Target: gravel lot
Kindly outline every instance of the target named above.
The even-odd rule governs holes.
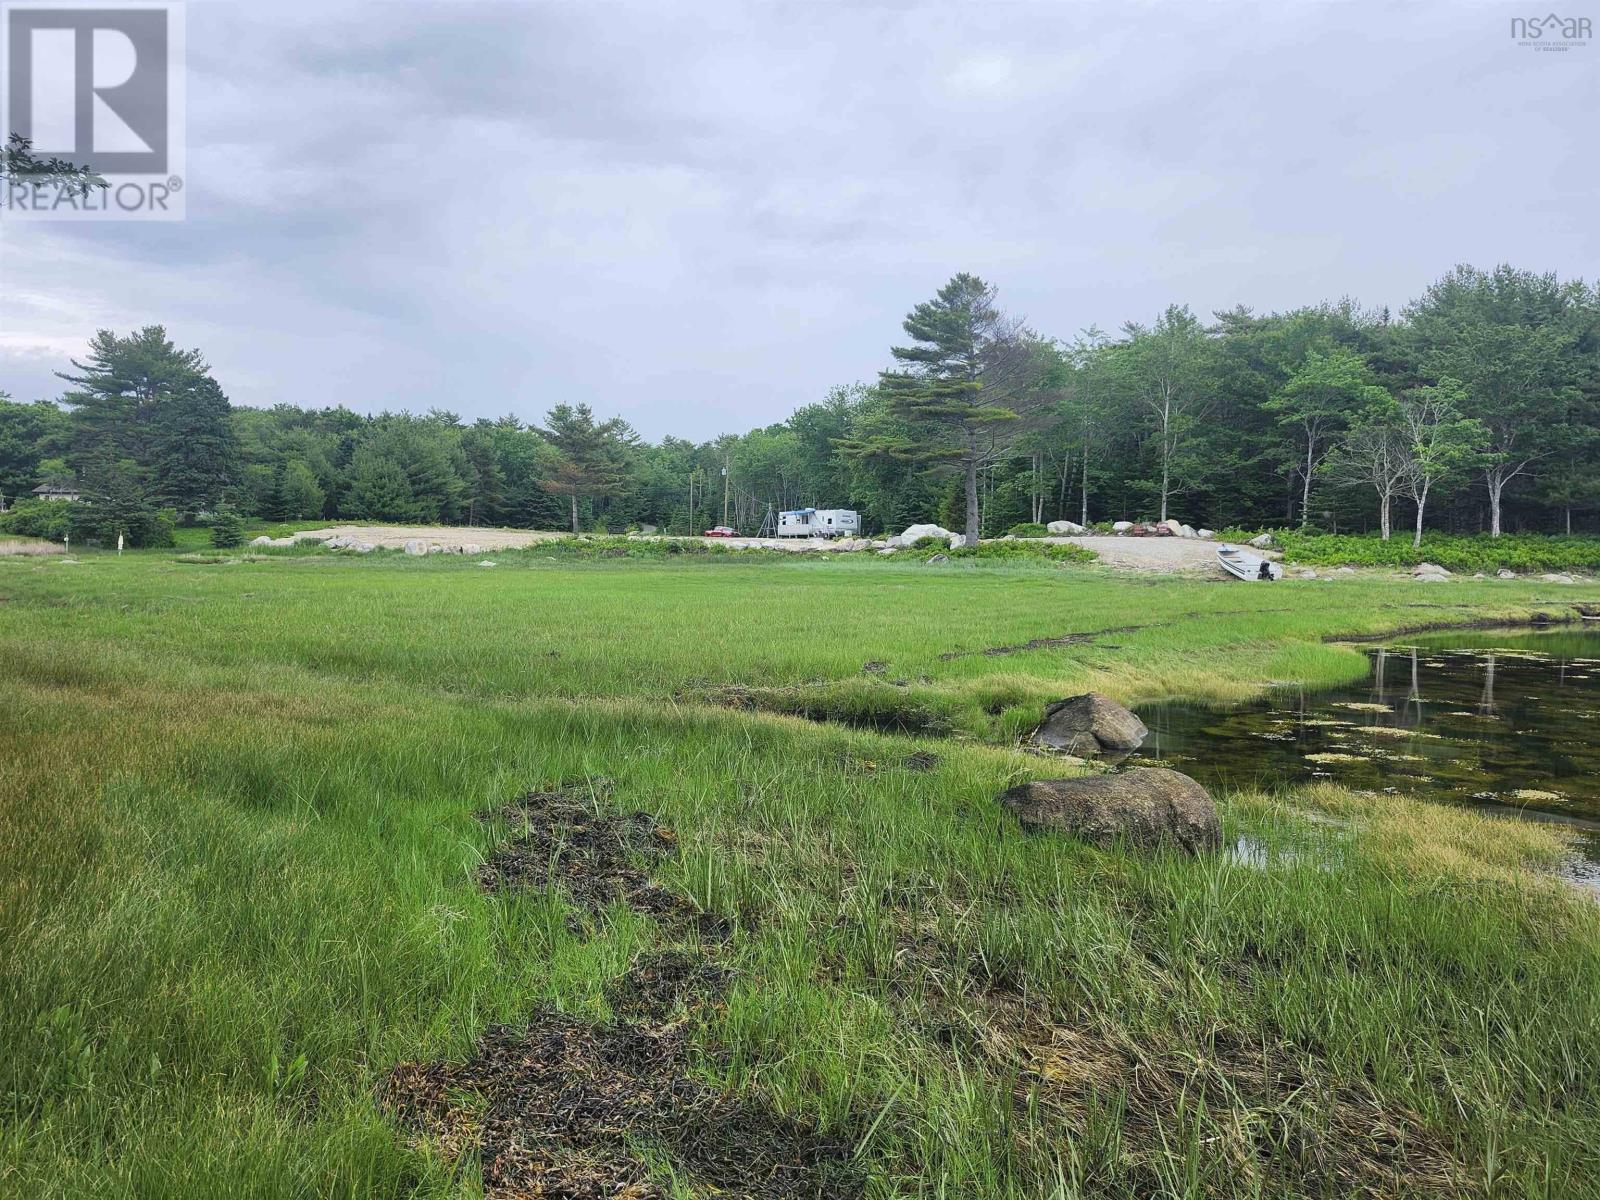
[[[1216,572],[1216,542],[1177,538],[1096,536],[1040,538],[1053,544],[1073,543],[1094,550],[1104,564],[1120,569],[1162,573],[1187,572]],[[566,535],[559,532],[480,527],[401,526],[376,526],[345,524],[301,532],[294,536],[324,540],[338,536],[349,537],[396,550],[412,539],[453,547],[475,543],[483,552],[527,546]],[[837,543],[795,539],[741,537],[722,539],[693,539],[735,547],[780,549],[796,552],[837,551]]]

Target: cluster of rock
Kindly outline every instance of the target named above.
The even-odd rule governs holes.
[[[424,556],[432,554],[453,554],[476,555],[482,553],[482,547],[476,543],[444,543],[429,541],[422,539],[408,539],[403,546],[404,553],[411,556]]]
[[[1046,707],[1043,719],[1033,735],[1034,743],[1080,757],[1090,757],[1108,753],[1126,753],[1139,747],[1150,731],[1132,711],[1101,693],[1091,692],[1054,702]]]
[[[1441,582],[1452,578],[1452,572],[1442,566],[1424,561],[1412,569],[1411,574],[1414,579],[1423,582]],[[1578,579],[1569,573],[1561,572],[1546,572],[1538,577],[1543,581],[1552,583],[1571,584],[1579,583]],[[1503,580],[1517,579],[1517,573],[1508,569],[1502,568],[1496,571],[1496,577]],[[1477,573],[1473,578],[1484,578],[1483,573]]]
[[[882,544],[883,549],[894,550],[908,547],[925,538],[932,538],[946,542],[949,548],[954,549],[965,544],[965,537],[936,524],[913,524],[900,534],[886,539]]]
[[[374,543],[362,541],[356,538],[342,535],[331,538],[322,543],[329,549],[336,550],[347,550],[357,553],[365,554],[373,552],[377,547]],[[306,539],[315,541],[320,539]]]
[[[1213,800],[1201,785],[1184,774],[1163,768],[1138,768],[1111,774],[1031,781],[1011,788],[998,797],[998,803],[1015,815],[1026,832],[1058,830],[1105,849],[1120,845],[1143,850],[1175,849],[1192,854],[1221,849],[1221,825]],[[1101,693],[1090,692],[1049,704],[1033,737],[1034,743],[1081,756],[1124,755],[1142,743],[1149,730],[1132,711]]]
[[[1142,536],[1175,537],[1204,540],[1214,539],[1214,531],[1205,528],[1198,529],[1173,519],[1167,519],[1151,524],[1145,524],[1123,520],[1112,524],[1112,531],[1119,536]]]

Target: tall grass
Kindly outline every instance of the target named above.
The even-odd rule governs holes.
[[[942,573],[810,564],[536,566],[490,573],[462,563],[311,560],[202,567],[135,555],[72,567],[0,567],[0,675],[7,679],[0,808],[0,1192],[10,1195],[474,1195],[473,1168],[397,1131],[373,1103],[374,1085],[396,1061],[465,1054],[478,1031],[549,1005],[601,1016],[605,985],[668,930],[623,911],[575,932],[559,896],[487,897],[472,878],[495,833],[471,815],[544,783],[606,779],[615,807],[651,811],[679,833],[661,880],[732,924],[733,992],[696,1027],[707,1078],[819,1123],[855,1144],[873,1196],[1248,1196],[1374,1194],[1587,1195],[1600,1185],[1600,917],[1537,872],[1562,850],[1552,831],[1329,789],[1224,797],[1226,830],[1269,848],[1264,866],[1098,852],[1063,838],[1022,836],[992,799],[1043,764],[1002,746],[893,737],[696,704],[701,683],[785,684],[852,677],[871,659],[957,697],[1028,698],[1093,680],[1132,690],[1202,683],[1224,693],[1284,672],[1338,672],[1342,652],[1302,639],[1536,603],[1533,591],[1461,588],[1445,610],[1407,608],[1437,594],[1407,586],[1258,589],[981,569]],[[1150,630],[994,659],[942,653],[1138,622]],[[851,614],[833,638],[797,637],[783,616],[798,610]],[[913,748],[939,757],[926,773],[903,765]],[[1407,1142],[1386,1159],[1382,1129]]]

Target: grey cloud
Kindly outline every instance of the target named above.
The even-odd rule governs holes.
[[[56,394],[50,371],[97,326],[166,322],[180,342],[202,347],[236,402],[429,408],[536,418],[555,401],[586,401],[655,435],[703,436],[778,419],[835,383],[873,376],[907,308],[958,269],[981,272],[1041,331],[1067,335],[1092,322],[1108,329],[1180,301],[1202,313],[1244,302],[1262,310],[1348,295],[1398,306],[1458,259],[1594,274],[1592,118],[1600,92],[1600,44],[1568,55],[1527,54],[1509,43],[1506,10],[1452,5],[1107,5],[682,5],[559,4],[191,5],[189,41],[190,218],[185,224],[0,228],[0,388],[25,397]]]

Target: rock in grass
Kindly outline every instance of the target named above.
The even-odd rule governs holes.
[[[1080,756],[1091,756],[1107,751],[1128,751],[1138,747],[1150,732],[1141,720],[1127,708],[1101,693],[1092,692],[1054,702],[1045,709],[1043,720],[1033,735],[1036,743]]]
[[[1056,520],[1048,523],[1046,527],[1049,534],[1054,535],[1067,535],[1071,536],[1082,535],[1085,531],[1085,527],[1078,523],[1067,520]]]
[[[1504,580],[1513,579],[1517,578],[1516,572],[1501,567],[1496,573],[1497,578]]]
[[[1198,782],[1183,774],[1164,768],[1141,768],[1105,775],[1028,782],[1009,789],[998,798],[1000,804],[1017,816],[1022,827],[1029,832],[1058,829],[1104,849],[1121,843],[1143,850],[1170,848],[1193,854],[1221,849],[1221,824],[1212,798]]]
[[[1268,533],[1264,533],[1254,538],[1250,539],[1248,543],[1251,547],[1262,549],[1271,547],[1274,542],[1272,534]]]
[[[420,539],[410,539],[404,542],[403,550],[406,555],[411,556],[424,556],[427,552],[427,547],[425,542]]]
[[[1427,562],[1421,562],[1413,569],[1412,574],[1419,579],[1426,579],[1430,578],[1441,579],[1449,578],[1452,573],[1439,565]]]
[[[1122,520],[1113,523],[1112,528],[1115,533],[1122,534],[1131,531],[1133,527],[1133,522]]]

